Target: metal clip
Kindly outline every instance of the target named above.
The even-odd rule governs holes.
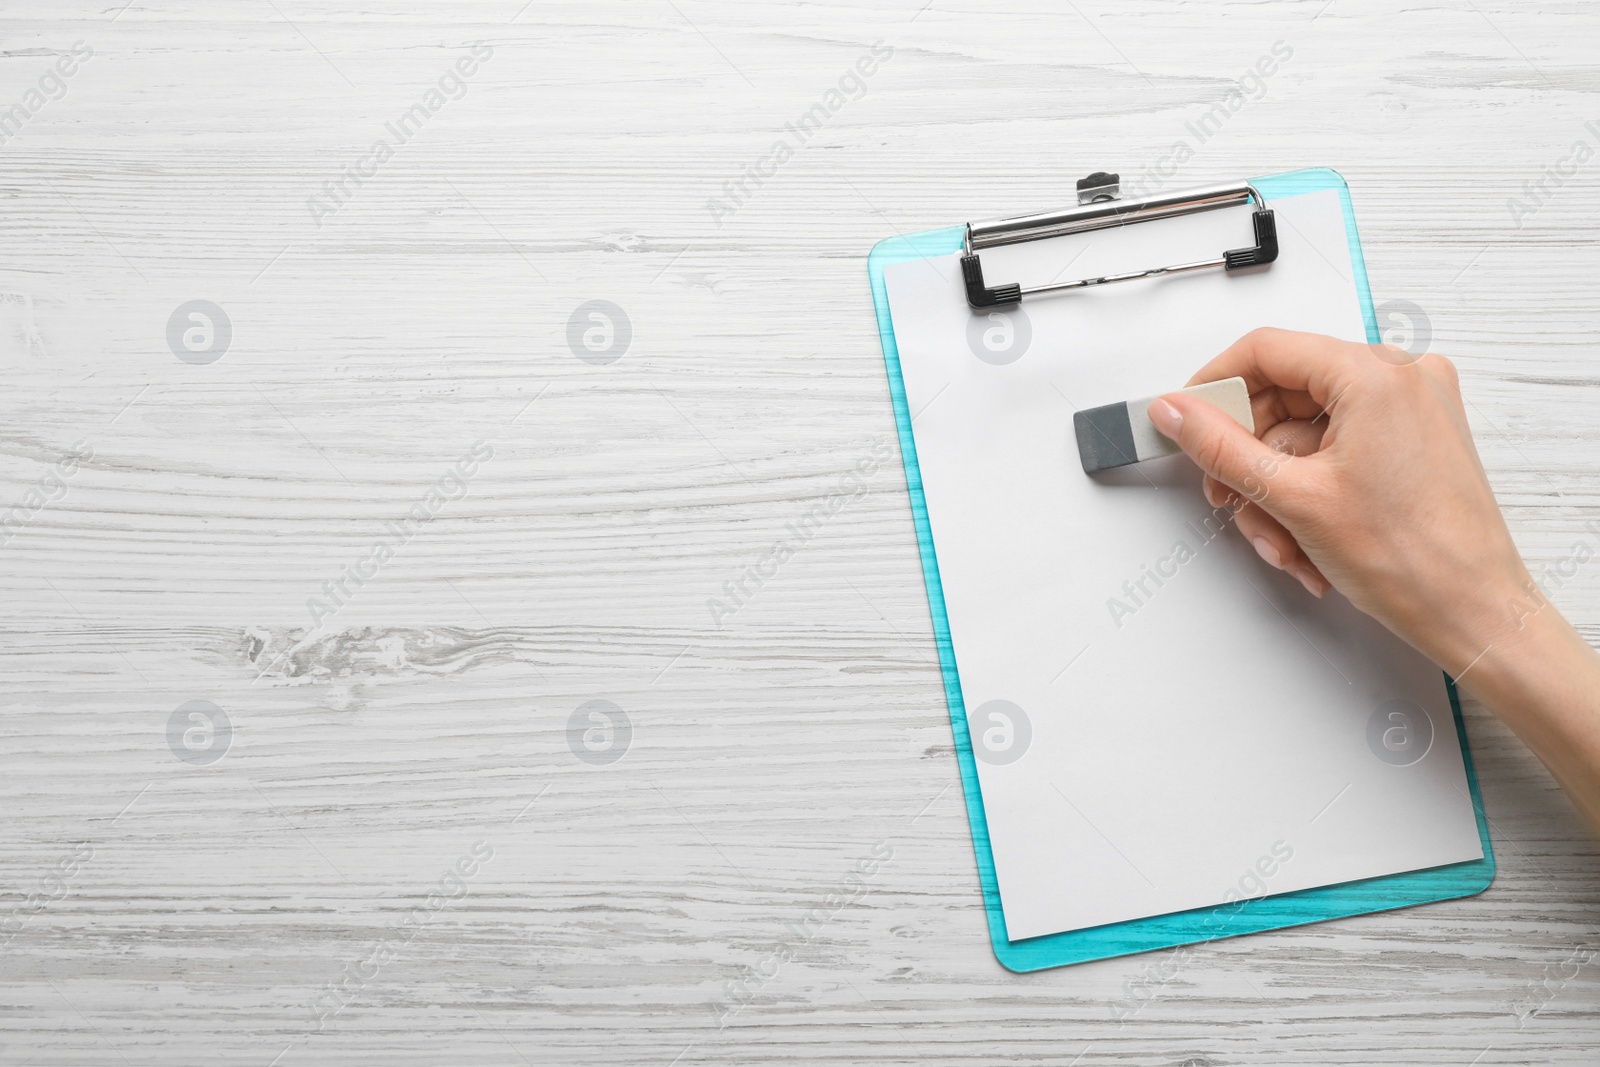
[[[1128,200],[1117,199],[1121,185],[1117,175],[1098,171],[1077,182],[1079,206],[1067,210],[967,224],[961,263],[969,306],[976,309],[1006,306],[1019,302],[1022,297],[1218,267],[1228,271],[1273,263],[1279,251],[1274,214],[1258,191],[1249,183],[1212,187]],[[1024,288],[1016,283],[986,286],[978,250],[1167,218],[1253,202],[1258,206],[1252,216],[1255,245],[1226,251],[1217,258],[1118,274]]]
[[[1076,182],[1078,204],[1084,205],[1118,199],[1120,195],[1120,179],[1118,173],[1096,172]]]

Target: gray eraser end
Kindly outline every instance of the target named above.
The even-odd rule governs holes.
[[[1147,397],[1079,411],[1074,414],[1074,427],[1083,468],[1088,473],[1177,453],[1178,446],[1154,427],[1148,416],[1149,405],[1159,397]],[[1242,376],[1218,381],[1191,386],[1177,391],[1196,396],[1216,406],[1254,434],[1249,392]]]
[[[1126,403],[1119,403],[1075,412],[1074,427],[1083,468],[1088,473],[1132,463],[1138,460]]]

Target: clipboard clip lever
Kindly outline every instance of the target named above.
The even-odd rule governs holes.
[[[1077,182],[1078,206],[1066,210],[967,224],[961,263],[968,304],[975,309],[1002,307],[1017,303],[1025,297],[1157,276],[1218,268],[1231,271],[1273,263],[1279,252],[1274,213],[1258,190],[1247,182],[1196,189],[1129,200],[1121,200],[1119,175],[1099,171]],[[1216,258],[1124,273],[1025,287],[1013,282],[994,286],[986,284],[978,253],[983,249],[1133,224],[1248,203],[1257,205],[1252,217],[1255,245],[1226,251]]]

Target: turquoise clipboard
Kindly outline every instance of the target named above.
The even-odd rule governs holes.
[[[1453,679],[1445,678],[1483,851],[1483,859],[1299,891],[1251,898],[1227,904],[1014,941],[1008,939],[941,584],[935,546],[930,527],[883,271],[892,264],[952,254],[963,249],[964,228],[958,226],[883,240],[869,253],[868,268],[935,638],[993,950],[999,962],[1011,971],[1026,972],[1474,895],[1490,886],[1496,870],[1485,812]],[[1254,179],[1250,182],[1269,202],[1330,189],[1339,192],[1368,342],[1381,343],[1381,333],[1370,291],[1348,187],[1336,170],[1314,168]]]

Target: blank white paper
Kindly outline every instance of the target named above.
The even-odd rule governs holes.
[[[1009,937],[1019,939],[1479,858],[1483,856],[1442,672],[1334,592],[1320,602],[1265,563],[1199,492],[1200,472],[1180,455],[1086,476],[1075,450],[1073,411],[1181,387],[1195,370],[1253,327],[1270,325],[1365,340],[1339,196],[1327,190],[1275,201],[1282,254],[1269,268],[1231,274],[1203,272],[1028,299],[997,317],[968,310],[956,255],[888,267],[887,289],[961,687],[971,732]],[[988,284],[1061,280],[1199,259],[1252,243],[1248,208],[1241,207],[982,252]]]

